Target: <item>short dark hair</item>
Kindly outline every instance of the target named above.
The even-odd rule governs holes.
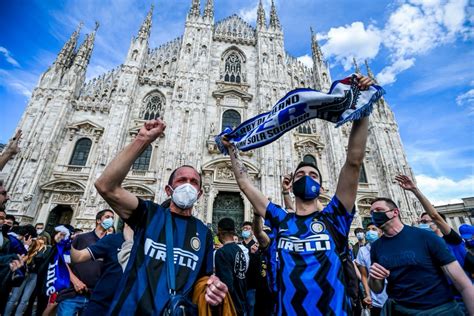
[[[188,165],[182,165],[174,170],[171,174],[168,181],[168,184],[170,187],[174,179],[176,172],[181,168],[186,167],[190,168],[194,170],[198,173],[199,176],[200,188],[202,187],[202,177],[200,173],[192,166]]]
[[[5,217],[6,220],[12,220],[12,222],[16,222],[16,220],[15,216],[11,215],[12,214],[7,214]]]
[[[41,223],[37,223],[36,222],[35,227],[39,225],[45,226],[44,225],[44,223],[40,222]]]
[[[234,234],[235,232],[235,223],[233,219],[229,218],[224,218],[218,221],[218,230],[225,233],[229,233]]]
[[[5,214],[6,215],[7,215],[6,211],[4,209],[0,209],[0,212]]]
[[[386,203],[391,209],[398,209],[398,207],[397,205],[392,199],[384,197],[378,197],[374,199],[373,199],[371,203],[371,205],[375,203],[375,202],[382,201]]]
[[[100,211],[96,214],[96,221],[101,219],[102,215],[103,217],[106,212],[111,212],[113,214],[115,213],[110,209],[104,209]]]
[[[372,222],[370,222],[366,224],[366,229],[370,226],[377,226]]]
[[[420,218],[426,215],[428,215],[431,219],[431,217],[427,212],[423,212],[420,216]]]
[[[365,232],[364,228],[361,228],[359,227],[354,229],[354,233],[356,234],[360,232]]]
[[[302,161],[302,162],[299,163],[295,170],[293,174],[293,178],[292,181],[294,181],[294,178],[298,170],[302,168],[307,166],[310,167],[314,168],[317,172],[319,176],[320,186],[322,183],[323,182],[321,173],[318,167],[314,163]]]
[[[248,221],[244,221],[241,226],[241,227],[248,226],[252,226],[252,222]]]
[[[73,233],[83,232],[83,229],[78,228],[74,228]]]
[[[12,232],[13,231],[19,235],[25,236],[30,236],[34,238],[38,237],[37,236],[37,234],[36,230],[33,225],[29,224],[21,226],[19,226],[14,228],[14,231],[12,228]]]
[[[431,215],[426,212],[423,212],[420,216],[420,218],[424,216],[425,215],[427,215],[432,219]],[[443,214],[438,212],[439,216],[443,218],[444,221],[447,221],[446,216]]]

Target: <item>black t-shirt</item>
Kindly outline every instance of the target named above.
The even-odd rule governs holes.
[[[257,253],[252,253],[251,249],[255,242],[253,239],[250,242],[246,243],[243,240],[242,244],[248,249],[249,253],[249,266],[246,274],[247,284],[247,289],[256,289],[257,287],[257,282],[260,274],[261,264],[261,260],[260,255],[257,250]]]
[[[235,243],[228,243],[216,251],[214,261],[215,259],[215,274],[220,280],[226,284],[231,295],[234,305],[236,309],[237,315],[243,315],[246,298],[246,263],[245,256],[241,248]]]
[[[103,261],[96,261],[90,260],[85,262],[79,263],[73,263],[70,265],[71,269],[75,276],[79,278],[88,288],[87,295],[91,293],[99,280],[101,276],[103,265]],[[72,247],[78,250],[82,250],[87,248],[93,245],[101,239],[96,235],[95,230],[87,233],[84,233],[76,236],[72,243]],[[61,290],[58,298],[58,302],[59,302],[65,299],[74,297],[79,294],[76,293],[71,282],[69,289]]]
[[[441,267],[456,260],[447,247],[446,243],[439,237],[432,232],[405,225],[401,231],[394,237],[383,236],[373,243],[371,247],[371,263],[378,263],[390,271],[387,286],[387,293],[389,297],[404,306],[417,309],[429,309],[452,300],[453,298],[447,279],[442,271]]]
[[[115,293],[123,274],[122,268],[118,262],[117,255],[120,250],[124,240],[122,232],[106,236],[93,245],[88,248],[92,258],[95,261],[103,260],[103,272],[93,291],[92,295],[86,309],[83,314],[83,316],[89,315],[94,316],[98,316],[105,315],[112,302]]]
[[[462,240],[461,236],[452,229],[451,229],[449,233],[447,235],[443,235],[443,238],[447,244],[452,245],[458,245],[462,244],[463,240]]]

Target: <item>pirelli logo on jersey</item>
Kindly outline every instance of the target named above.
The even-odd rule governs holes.
[[[285,237],[280,237],[278,241],[278,249],[301,253],[305,252],[326,251],[331,249],[331,247],[329,235],[325,234],[320,234],[316,235],[313,235],[303,239],[296,237],[291,236]]]
[[[197,265],[199,258],[197,255],[191,252],[184,250],[180,248],[173,248],[174,259],[174,263],[184,267],[187,267],[194,271]],[[166,258],[166,245],[161,243],[156,242],[148,238],[147,238],[145,242],[145,255],[155,259],[165,262]]]

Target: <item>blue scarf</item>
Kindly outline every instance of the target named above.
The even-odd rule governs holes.
[[[69,258],[70,254],[71,242],[70,238],[65,240],[61,240],[56,246],[55,255],[54,253],[53,259],[49,262],[47,272],[47,278],[45,287],[46,295],[49,296],[56,292],[69,287],[70,283],[69,271],[67,267],[67,263],[64,257]]]
[[[328,94],[311,89],[296,89],[289,92],[272,107],[271,111],[256,116],[242,123],[233,130],[227,126],[222,133],[214,138],[221,153],[228,154],[227,148],[223,146],[221,139],[224,134],[242,152],[261,147],[278,139],[285,133],[310,119],[317,118],[336,123],[336,128],[349,121],[356,120],[369,115],[372,111],[374,103],[378,101],[385,92],[382,87],[375,85],[370,86],[368,90],[362,91],[358,88],[355,74],[350,77],[334,81]]]

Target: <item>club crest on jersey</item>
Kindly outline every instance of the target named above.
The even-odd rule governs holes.
[[[199,251],[201,244],[201,243],[198,237],[193,237],[192,239],[191,237],[190,244],[192,249],[196,251]]]
[[[323,223],[319,221],[315,221],[310,224],[310,229],[313,233],[318,234],[326,230],[324,223]]]

